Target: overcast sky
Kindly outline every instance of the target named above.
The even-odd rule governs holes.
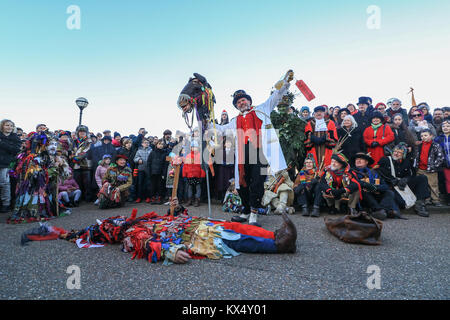
[[[0,5],[0,118],[8,118],[28,132],[35,129],[35,124],[44,122],[52,129],[74,130],[78,122],[79,111],[75,104],[76,97],[85,97],[91,102],[84,112],[83,121],[94,133],[107,128],[125,134],[136,133],[140,127],[146,127],[150,134],[161,136],[163,129],[188,130],[175,103],[179,93],[194,71],[206,76],[216,96],[216,117],[225,109],[232,117],[236,115],[231,96],[236,89],[244,89],[251,95],[255,104],[263,102],[268,96],[273,85],[290,68],[294,69],[296,78],[304,80],[317,98],[309,103],[299,95],[293,106],[344,105],[357,102],[358,96],[371,96],[375,104],[393,97],[401,98],[405,106],[410,107],[409,87],[415,87],[416,102],[426,101],[433,107],[449,106],[448,81],[450,73],[450,0],[413,1],[368,1],[360,0],[348,1],[182,0],[153,1],[47,0],[1,0]],[[67,22],[74,23],[74,11],[66,12],[72,4],[80,9],[80,29],[68,29]],[[379,8],[379,17],[376,11],[366,10],[373,5]]]

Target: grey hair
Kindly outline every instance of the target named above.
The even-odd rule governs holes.
[[[392,98],[390,99],[389,99],[387,103],[388,105],[392,105],[394,101],[395,102],[399,102],[400,106],[402,105],[401,99],[400,101],[398,98]]]
[[[352,115],[346,115],[342,121],[342,122],[347,119],[351,119],[350,120],[352,123],[352,129],[356,129],[354,128],[358,127],[358,125],[356,121]]]

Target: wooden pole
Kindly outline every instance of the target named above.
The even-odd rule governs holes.
[[[174,214],[175,206],[172,205],[172,203],[173,199],[177,197],[177,192],[179,180],[180,170],[181,166],[181,162],[179,159],[170,157],[166,157],[166,161],[170,161],[174,160],[172,163],[173,166],[175,171],[174,174],[174,178],[172,191],[170,209],[170,215],[173,216]]]

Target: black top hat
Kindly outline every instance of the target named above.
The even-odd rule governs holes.
[[[237,90],[233,95],[233,104],[236,108],[236,104],[237,102],[240,98],[244,98],[248,99],[252,104],[252,100],[250,96],[243,90]]]

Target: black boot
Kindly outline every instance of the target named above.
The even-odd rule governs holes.
[[[425,204],[423,200],[417,200],[414,207],[415,212],[420,216],[425,217],[429,217],[429,215],[426,209]]]
[[[385,220],[387,217],[386,211],[383,209],[378,209],[380,210],[373,211],[371,214],[372,217],[376,219],[383,220]]]
[[[320,215],[320,208],[319,206],[315,206],[314,204],[313,209],[310,216],[313,217],[319,217]]]
[[[310,216],[310,213],[307,206],[303,206],[305,207],[302,207],[301,215],[304,216]]]
[[[296,247],[297,231],[295,226],[293,222],[289,218],[287,214],[283,212],[282,215],[284,221],[281,227],[274,232],[275,236],[275,244],[277,248],[278,253],[296,253]]]

